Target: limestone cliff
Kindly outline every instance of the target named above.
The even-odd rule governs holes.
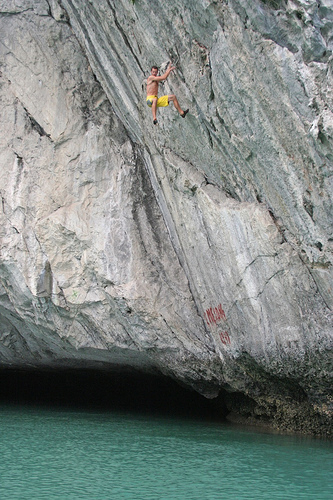
[[[0,89],[1,111],[0,164],[1,224],[0,285],[0,366],[49,367],[125,367],[167,374],[211,398],[221,394],[231,411],[250,417],[272,421],[274,426],[316,432],[328,432],[332,411],[332,296],[333,30],[332,0],[134,0],[0,0]],[[160,94],[176,93],[182,107],[191,109],[184,121],[171,106],[158,112],[159,126],[153,126],[151,111],[145,104],[145,81],[154,63],[164,69],[170,60],[178,68],[161,87]]]

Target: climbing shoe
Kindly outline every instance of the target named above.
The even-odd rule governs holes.
[[[158,123],[156,118],[155,120],[154,118],[153,123],[155,125]]]
[[[186,115],[189,111],[189,109],[188,109],[184,111],[181,115],[182,118],[185,118]]]

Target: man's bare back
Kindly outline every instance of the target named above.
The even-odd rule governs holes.
[[[158,98],[158,84],[163,81],[167,79],[169,75],[175,68],[169,62],[168,68],[162,76],[158,76],[158,69],[155,65],[151,69],[151,74],[147,80],[147,98],[146,102],[152,109],[153,119],[153,123],[157,124],[156,114],[157,110],[157,107],[163,107],[168,106],[170,101],[173,102],[180,115],[184,118],[188,112],[188,109],[184,111],[181,108],[175,95],[168,95]]]

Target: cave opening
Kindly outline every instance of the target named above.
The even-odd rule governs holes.
[[[184,387],[172,379],[161,375],[145,374],[138,372],[73,369],[52,370],[0,369],[0,404],[7,405],[32,406],[83,411],[126,412],[175,418],[195,419],[224,422],[227,412],[221,400],[208,399],[191,389]]]

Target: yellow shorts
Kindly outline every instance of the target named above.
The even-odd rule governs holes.
[[[157,99],[157,107],[165,107],[169,105],[168,99],[168,95],[165,95]],[[157,96],[152,95],[148,95],[146,101],[148,106],[151,107],[154,98],[157,98]]]

